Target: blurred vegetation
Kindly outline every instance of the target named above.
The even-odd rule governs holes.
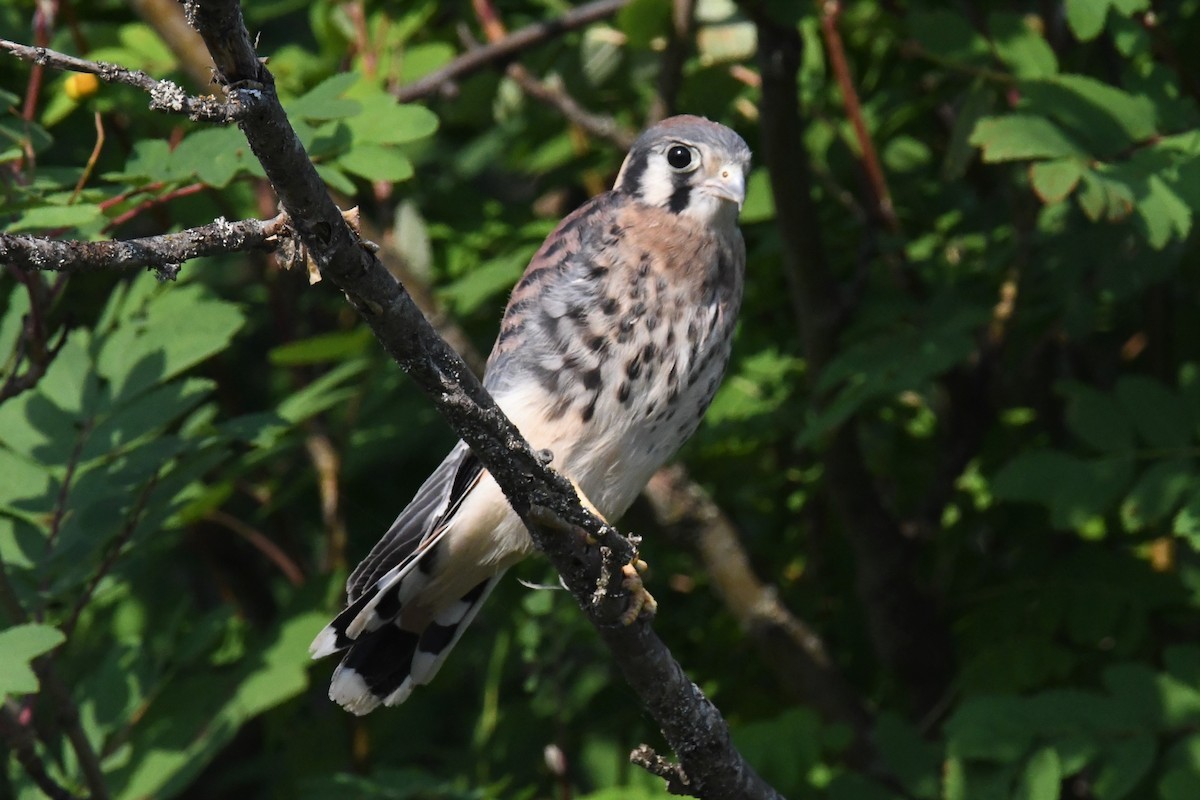
[[[818,715],[772,668],[770,650],[753,650],[694,552],[658,537],[649,508],[636,506],[621,527],[642,534],[661,610],[654,626],[730,721],[742,752],[789,798],[1194,800],[1200,793],[1200,289],[1195,218],[1200,206],[1200,3],[1105,0],[946,5],[926,0],[833,4],[700,0],[686,37],[673,29],[670,0],[633,0],[616,15],[519,53],[525,71],[633,132],[658,108],[703,114],[736,127],[759,155],[743,217],[749,256],[747,295],[729,376],[683,460],[737,528],[759,575],[824,642],[834,666],[870,711],[870,755],[851,758],[851,722]],[[260,255],[189,262],[175,284],[142,276],[27,274],[8,266],[0,281],[0,692],[6,696],[0,796],[41,797],[26,761],[81,796],[211,798],[662,798],[661,782],[626,763],[630,747],[660,741],[568,596],[505,581],[437,679],[403,706],[356,720],[324,698],[331,664],[308,662],[306,644],[339,604],[344,580],[454,438],[333,291]],[[612,181],[624,152],[526,95],[510,70],[486,68],[416,105],[396,106],[388,94],[458,56],[462,23],[484,39],[470,2],[274,1],[245,4],[247,19],[321,176],[415,287],[428,291],[477,351],[487,352],[509,288],[558,218]],[[0,55],[0,227],[62,238],[131,237],[277,211],[241,134],[151,112],[139,91],[37,69]],[[145,71],[203,94],[194,57],[166,40],[160,3],[0,1],[3,36]],[[761,144],[768,119],[756,56],[768,33],[800,42],[796,94],[804,126],[785,154],[810,179],[811,215],[776,206]],[[561,0],[521,0],[502,7],[509,30],[563,13]],[[814,358],[813,315],[830,316],[831,348]],[[857,130],[838,77],[850,77],[868,139]],[[554,584],[548,565],[534,559],[518,571],[529,582]],[[804,293],[819,270],[832,280],[827,296]]]

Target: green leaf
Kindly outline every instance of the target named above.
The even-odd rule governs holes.
[[[987,162],[998,162],[1029,159],[1073,157],[1083,158],[1087,155],[1057,126],[1047,118],[1025,114],[1012,114],[1000,117],[985,117],[979,120],[969,141],[983,150],[983,160]]]
[[[1129,481],[1132,467],[1128,461],[1111,459],[1085,460],[1060,451],[1031,449],[1020,454],[1002,468],[993,481],[993,491],[997,498],[1041,504],[1049,509],[1054,527],[1087,532],[1108,512]]]
[[[1115,393],[1142,440],[1149,446],[1171,450],[1179,448],[1192,439],[1195,421],[1188,407],[1181,397],[1162,383],[1149,377],[1132,375],[1120,379],[1115,388]]]
[[[1043,203],[1050,204],[1060,202],[1070,195],[1078,185],[1084,170],[1083,164],[1075,159],[1059,159],[1050,161],[1035,161],[1030,166],[1030,180],[1035,192]]]
[[[39,624],[23,624],[0,631],[0,695],[15,695],[35,693],[40,690],[38,680],[30,665],[34,659],[52,650],[66,640],[65,636],[56,628]]]
[[[771,191],[770,178],[765,168],[759,168],[751,171],[747,184],[745,201],[740,216],[741,225],[747,225],[772,220],[775,215],[774,199]]]
[[[1016,795],[1017,800],[1056,800],[1059,796],[1060,783],[1063,777],[1058,754],[1053,748],[1046,747],[1035,752],[1025,764]]]
[[[398,105],[390,95],[378,92],[378,96],[363,99],[367,106],[367,110],[348,119],[347,123],[354,137],[355,143],[389,145],[404,144],[429,137],[438,129],[439,121],[437,116],[424,106],[411,104]]]
[[[1084,42],[1093,40],[1103,31],[1109,3],[1105,0],[1066,0],[1065,9],[1067,22],[1076,38]]]
[[[1147,97],[1134,95],[1088,76],[1075,74],[1064,74],[1046,78],[1023,80],[1020,84],[1025,110],[1051,118],[1067,131],[1073,141],[1085,145],[1092,154],[1103,157],[1114,157],[1135,143],[1144,141],[1156,135],[1154,105]]]
[[[342,119],[362,113],[363,107],[358,101],[341,98],[360,77],[354,72],[346,72],[333,75],[299,98],[284,105],[289,116],[312,121],[318,121]]]
[[[1180,196],[1157,175],[1150,175],[1146,180],[1146,192],[1138,198],[1137,206],[1138,218],[1145,224],[1147,239],[1153,248],[1160,249],[1166,246],[1172,239],[1183,240],[1187,238],[1192,226],[1192,209]]]
[[[1085,384],[1069,383],[1059,387],[1066,399],[1065,421],[1071,432],[1096,450],[1106,453],[1126,453],[1134,448],[1134,429],[1124,410],[1112,394],[1103,392]]]
[[[968,23],[964,15],[945,10],[939,10],[927,12],[915,9],[906,15],[910,30],[919,44],[933,55],[954,62],[965,62],[977,65],[991,64],[991,50],[983,36]]]
[[[205,287],[198,284],[176,284],[160,288],[148,301],[142,314],[121,324],[103,343],[97,361],[97,371],[113,383],[115,397],[128,398],[153,385],[173,377],[225,348],[244,323],[244,314],[233,304],[213,298]],[[180,320],[187,320],[186,335],[180,335]]]
[[[63,228],[80,228],[103,218],[103,213],[97,204],[81,203],[74,205],[49,205],[31,208],[6,227],[7,232],[34,231],[42,231]]]
[[[1139,478],[1120,507],[1120,515],[1125,529],[1134,532],[1150,528],[1174,513],[1188,491],[1196,483],[1196,476],[1187,460],[1171,460],[1153,464]]]
[[[241,172],[260,173],[261,169],[241,131],[233,126],[225,128],[209,128],[192,133],[182,140],[173,153],[174,169],[191,172],[202,182],[213,187],[222,188]]]
[[[346,171],[372,181],[379,180],[394,182],[405,181],[414,174],[413,166],[407,157],[394,148],[368,144],[356,145],[337,159],[337,165]]]
[[[1167,771],[1158,782],[1159,800],[1194,800],[1200,796],[1200,773],[1191,767],[1182,767]]]
[[[1138,732],[1127,738],[1117,740],[1105,748],[1105,755],[1092,787],[1097,800],[1120,800],[1130,794],[1153,767],[1157,751],[1156,739],[1146,732]]]
[[[999,56],[1011,69],[1016,76],[1024,78],[1048,76],[1058,72],[1058,62],[1054,51],[1039,31],[1032,26],[1025,15],[1005,12],[991,14],[988,18],[988,28],[992,42]]]
[[[314,165],[318,174],[326,185],[338,192],[348,195],[354,195],[357,190],[353,182],[340,169],[328,164],[318,163]]]
[[[1025,718],[1025,706],[1019,698],[1008,696],[985,696],[966,699],[945,724],[947,754],[952,758],[975,759],[1004,763],[1016,762],[1027,751],[1033,740],[1034,734]]]
[[[470,314],[488,300],[498,296],[509,290],[521,275],[536,249],[528,248],[486,262],[463,277],[443,289],[440,294],[461,314]]]
[[[1118,221],[1128,218],[1135,208],[1135,200],[1128,183],[1113,179],[1099,169],[1086,170],[1083,174],[1083,185],[1077,196],[1080,207],[1091,221],[1107,220]]]
[[[629,46],[640,49],[648,49],[655,38],[668,35],[670,31],[671,17],[671,5],[669,0],[633,0],[618,11],[616,19],[617,27],[626,35]]]
[[[365,327],[349,331],[327,333],[279,346],[268,352],[268,359],[273,365],[293,366],[340,361],[362,355],[373,338],[369,330]]]

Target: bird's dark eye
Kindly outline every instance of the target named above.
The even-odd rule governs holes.
[[[691,149],[681,145],[674,145],[667,151],[667,159],[668,163],[673,169],[680,170],[684,170],[692,165],[693,157]]]

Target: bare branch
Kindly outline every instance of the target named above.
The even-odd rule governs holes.
[[[210,224],[175,233],[134,239],[97,242],[63,241],[27,236],[0,234],[0,262],[28,269],[81,273],[115,270],[128,270],[148,267],[156,271],[160,279],[175,279],[183,262],[197,257],[250,250],[275,250],[290,234],[287,215],[282,214],[268,221],[254,219],[230,222],[220,218]]]
[[[238,108],[213,96],[197,97],[188,96],[181,87],[170,81],[156,79],[141,71],[128,69],[111,63],[91,61],[68,55],[43,47],[34,47],[17,43],[6,39],[0,39],[0,49],[8,52],[20,59],[61,70],[93,74],[107,82],[129,85],[149,93],[151,98],[150,108],[157,111],[186,114],[192,120],[226,124],[236,121]]]
[[[299,142],[275,92],[273,77],[255,54],[242,20],[240,5],[232,0],[210,0],[190,7],[217,66],[218,78],[245,109],[239,123],[290,217],[299,236],[327,280],[343,290],[387,350],[429,396],[436,407],[485,465],[530,530],[535,544],[550,558],[578,603],[612,652],[624,675],[658,725],[689,776],[692,795],[704,798],[778,798],[778,794],[755,773],[732,745],[729,730],[719,712],[688,677],[644,619],[628,626],[617,623],[630,600],[624,589],[609,593],[600,604],[590,599],[600,568],[598,549],[583,546],[584,538],[546,529],[533,520],[538,508],[595,536],[627,562],[634,554],[628,541],[583,509],[568,482],[544,465],[461,360],[436,333],[370,249],[362,247],[338,211]]]
[[[849,725],[855,738],[849,757],[850,762],[867,769],[876,769],[882,762],[872,739],[873,718],[864,699],[849,685],[833,663],[820,636],[783,603],[774,587],[764,584],[755,573],[735,525],[700,486],[693,483],[682,466],[671,465],[654,474],[644,493],[662,530],[678,542],[694,548],[727,609],[755,643],[765,663],[774,671],[781,685],[820,714],[828,722]]]
[[[851,75],[838,25],[842,9],[840,0],[823,0],[820,17],[822,30],[829,56],[831,69],[834,75],[863,160],[863,166],[874,196],[876,213],[890,231],[899,233],[900,225],[878,154],[866,125],[857,91]]]
[[[556,110],[570,122],[591,135],[611,142],[623,150],[629,150],[636,137],[636,133],[619,124],[614,117],[595,113],[586,109],[568,93],[561,84],[539,79],[521,64],[514,61],[506,69],[506,75],[516,83],[526,95]],[[493,4],[487,0],[476,0],[475,7],[487,37],[493,45],[501,41],[508,34]],[[464,42],[470,52],[478,51],[483,47],[464,34]]]
[[[464,54],[446,66],[397,90],[396,95],[399,102],[410,102],[434,93],[467,75],[483,68],[496,61],[505,59],[521,51],[537,45],[567,31],[581,27],[613,15],[630,0],[597,0],[574,9],[553,20],[538,22],[517,30],[502,40]]]

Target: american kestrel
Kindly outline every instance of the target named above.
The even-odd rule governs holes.
[[[696,116],[674,116],[648,129],[635,141],[611,189],[567,216],[540,247],[512,293],[484,377],[484,386],[533,447],[553,452],[552,466],[569,478],[589,505],[607,520],[622,515],[655,472],[698,427],[726,368],[743,285],[745,246],[736,220],[744,198],[750,151],[743,139],[727,127]],[[458,443],[347,581],[348,607],[316,637],[310,649],[314,659],[346,650],[332,678],[329,696],[356,715],[403,702],[417,685],[429,683],[506,569],[534,551],[532,540],[493,479],[463,442]]]

